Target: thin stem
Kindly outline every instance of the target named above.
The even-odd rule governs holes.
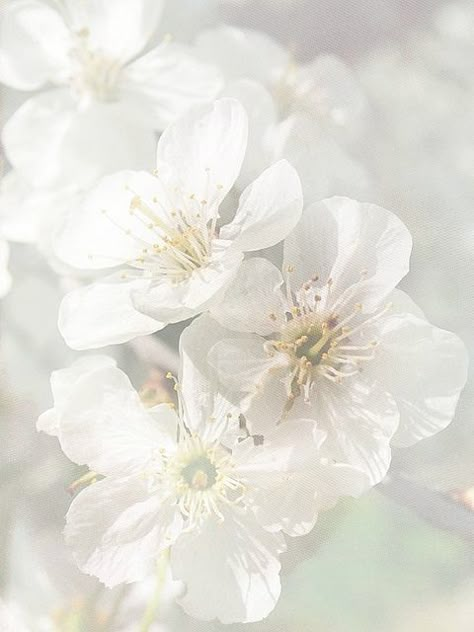
[[[156,581],[156,586],[154,594],[145,611],[139,627],[140,632],[148,632],[151,626],[155,620],[158,614],[160,604],[162,600],[162,594],[165,583],[168,566],[169,556],[169,549],[162,552],[157,562]]]

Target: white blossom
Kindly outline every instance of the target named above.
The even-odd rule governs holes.
[[[192,325],[183,333],[181,344],[181,371],[178,392],[179,410],[166,403],[146,409],[124,373],[105,357],[86,359],[53,375],[54,410],[40,420],[39,427],[58,436],[62,449],[75,463],[88,465],[102,479],[81,491],[72,503],[67,516],[66,539],[80,568],[110,586],[136,581],[153,574],[154,565],[168,552],[173,579],[185,582],[186,589],[179,601],[190,615],[207,620],[217,618],[226,623],[256,621],[266,616],[273,608],[280,594],[279,554],[286,549],[281,530],[295,536],[305,533],[313,527],[318,509],[331,506],[340,494],[358,495],[368,486],[364,472],[342,465],[335,465],[318,457],[324,436],[311,420],[302,419],[273,430],[262,440],[249,436],[238,441],[239,410],[214,390],[215,382],[211,372],[200,369],[192,357],[208,347],[211,334],[204,340],[199,329]]]
[[[308,64],[298,64],[290,52],[266,34],[255,30],[223,26],[203,31],[196,40],[197,51],[205,61],[218,63],[226,80],[223,95],[239,99],[249,112],[250,122],[249,146],[251,150],[245,160],[239,183],[244,186],[267,165],[280,158],[288,159],[296,168],[302,180],[306,204],[334,194],[365,195],[370,183],[366,172],[351,155],[350,140],[360,132],[365,108],[365,98],[351,70],[338,57],[331,55],[320,55]]]
[[[395,215],[375,205],[359,203],[346,198],[331,198],[306,209],[301,221],[285,242],[283,276],[277,268],[264,259],[254,258],[244,263],[237,278],[220,303],[212,308],[211,314],[230,330],[248,333],[244,338],[224,338],[211,349],[210,359],[226,388],[246,396],[245,414],[252,431],[263,434],[277,423],[289,424],[292,417],[312,417],[328,435],[322,450],[330,458],[366,469],[374,484],[382,479],[390,465],[391,445],[408,446],[445,428],[452,420],[459,395],[466,381],[467,358],[464,346],[457,336],[430,325],[408,296],[395,287],[408,271],[411,242],[409,231]]]
[[[8,159],[32,185],[41,187],[90,181],[105,173],[129,166],[142,167],[153,153],[152,130],[161,130],[191,106],[211,100],[219,89],[221,79],[213,67],[196,61],[186,46],[166,40],[140,56],[157,29],[163,4],[162,0],[116,0],[112,2],[97,0],[68,0],[55,6],[40,0],[14,0],[5,7],[0,27],[0,80],[7,85],[20,90],[46,89],[28,99],[5,124],[2,138]]]
[[[191,112],[164,132],[158,143],[156,170],[152,173],[128,171],[105,177],[89,195],[81,212],[73,213],[58,236],[56,251],[60,258],[76,268],[113,271],[91,285],[69,292],[60,308],[59,327],[68,344],[74,348],[92,348],[126,341],[136,336],[152,333],[169,323],[182,321],[208,309],[236,273],[245,252],[269,247],[281,241],[297,223],[302,209],[301,185],[297,173],[288,162],[281,160],[264,171],[243,193],[230,223],[221,226],[220,208],[239,174],[247,143],[247,118],[244,108],[234,99],[220,99],[211,107]]]

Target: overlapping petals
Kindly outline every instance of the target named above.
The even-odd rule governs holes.
[[[165,131],[158,144],[156,170],[153,175],[145,172],[124,172],[104,178],[86,199],[83,214],[73,214],[60,232],[55,251],[67,264],[83,269],[120,269],[91,287],[76,289],[64,299],[60,312],[60,328],[67,342],[75,348],[97,347],[125,341],[135,336],[158,330],[168,323],[181,321],[209,309],[236,274],[244,252],[269,247],[281,241],[297,223],[302,207],[302,196],[299,178],[290,164],[283,160],[270,167],[243,192],[233,218],[229,224],[219,227],[220,205],[238,177],[247,144],[247,116],[242,106],[234,99],[221,99],[210,108],[191,113]]]

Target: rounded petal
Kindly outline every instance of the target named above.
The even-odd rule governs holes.
[[[265,336],[279,330],[285,321],[286,301],[280,289],[284,282],[280,271],[268,260],[261,258],[252,258],[243,262],[233,282],[226,291],[222,301],[213,306],[210,311],[213,317],[221,324],[229,330],[259,334]]]
[[[281,358],[275,360],[274,365],[270,365],[269,369],[262,374],[254,386],[254,391],[250,393],[249,397],[245,399],[243,409],[248,429],[252,434],[265,435],[281,422],[283,416],[288,406],[288,367],[280,364]]]
[[[74,113],[74,103],[70,94],[66,90],[59,89],[48,91],[32,97],[19,107],[3,128],[2,139],[7,157],[10,162],[26,180],[34,186],[44,187],[57,183],[60,177],[61,166],[58,159],[64,137],[71,124]],[[40,155],[42,160],[37,160]]]
[[[256,522],[252,514],[239,515],[226,511],[225,519],[221,524],[212,518],[206,521],[200,530],[181,535],[173,547],[171,553],[171,565],[173,577],[186,583],[186,592],[178,601],[190,616],[204,620],[218,619],[224,623],[259,621],[268,615],[275,606],[280,594],[279,563],[278,556],[285,548],[282,536],[264,531]]]
[[[289,234],[299,221],[303,207],[303,198],[299,176],[293,167],[285,160],[281,160],[266,170],[250,185],[246,188],[241,197],[236,215],[232,222],[221,229],[220,236],[225,239],[234,240],[235,247],[245,251],[253,251],[270,247],[280,242]]]
[[[290,62],[290,55],[288,51],[269,36],[259,30],[241,29],[231,26],[223,26],[202,31],[196,39],[196,47],[201,57],[212,63],[218,62],[225,76],[229,80],[244,78],[252,79],[265,85],[278,78],[281,72]]]
[[[327,433],[327,437],[322,448],[322,456],[337,463],[343,463],[367,473],[371,485],[375,485],[383,479],[389,467],[391,458],[390,442],[398,427],[399,415],[396,404],[379,384],[368,381],[364,381],[358,377],[344,378],[341,383],[334,384],[323,378],[316,383],[309,403],[304,402],[301,397],[296,399],[290,411],[291,418],[310,417],[317,420],[319,428]]]
[[[116,0],[112,3],[107,0],[66,0],[66,5],[69,12],[70,25],[73,30],[79,32],[86,32],[90,48],[101,50],[122,63],[132,58],[144,48],[158,26],[164,4],[163,0]]]
[[[197,269],[185,280],[177,284],[173,284],[166,279],[143,290],[134,292],[133,302],[136,309],[165,323],[173,323],[183,321],[209,309],[211,305],[217,301],[221,294],[235,276],[242,258],[241,252],[232,248],[230,244],[224,242],[220,244],[214,244],[214,255],[206,266]]]
[[[346,291],[357,283],[356,301],[362,304],[364,311],[371,311],[380,304],[408,272],[412,241],[408,229],[393,213],[375,205],[357,202],[348,198],[334,197],[308,207],[297,227],[285,241],[284,255],[285,267],[292,266],[291,283],[296,289],[317,274],[323,283],[332,278],[331,296],[342,297]]]
[[[233,460],[240,480],[244,480],[248,490],[252,494],[252,488],[259,490],[269,486],[273,487],[274,483],[282,483],[287,473],[303,471],[309,466],[314,466],[319,449],[325,438],[325,433],[318,430],[315,421],[311,419],[299,419],[281,423],[266,434],[261,445],[256,445],[251,436],[235,445],[232,451]]]
[[[40,187],[58,187],[71,185],[88,188],[93,181],[105,174],[125,168],[142,168],[152,164],[155,141],[151,130],[135,120],[135,116],[122,103],[98,103],[79,110],[68,90],[56,89],[32,97],[19,108],[4,126],[2,138],[9,161],[32,185]]]
[[[62,369],[55,371],[51,374],[51,388],[53,396],[54,404],[52,408],[40,415],[37,424],[37,429],[53,436],[58,436],[60,422],[63,409],[67,405],[68,399],[77,383],[81,379],[89,374],[106,367],[115,366],[115,360],[109,356],[101,355],[91,355],[82,357],[77,360],[68,368]]]
[[[248,122],[246,113],[242,105],[234,99],[225,98],[215,101],[211,107],[196,108],[165,130],[158,143],[157,156],[157,168],[164,164],[179,181],[184,194],[195,196],[199,200],[206,200],[210,208],[217,208],[236,181],[240,171],[246,150],[248,131]]]
[[[6,4],[2,12],[0,28],[0,81],[18,90],[35,90],[48,81],[56,82],[67,79],[68,52],[72,44],[72,38],[59,12],[44,2],[33,0],[16,0]]]
[[[88,373],[78,380],[63,403],[58,435],[63,452],[73,461],[81,465],[88,465],[91,470],[103,475],[127,475],[132,473],[145,474],[156,457],[156,453],[160,448],[171,449],[175,445],[169,431],[170,423],[177,427],[176,413],[171,407],[165,404],[150,417],[125,373],[113,366],[106,366],[101,369]]]
[[[32,187],[14,170],[3,177],[0,186],[0,224],[2,234],[10,241],[22,243],[38,243],[41,239],[44,227],[48,225],[49,220],[53,219],[53,221],[75,202],[75,192],[68,190],[37,189]]]
[[[293,420],[274,427],[264,436],[263,445],[255,445],[252,437],[238,443],[233,450],[233,456],[240,479],[244,482],[252,501],[252,506],[258,521],[265,529],[274,532],[281,530],[291,535],[301,535],[308,532],[314,525],[317,515],[317,507],[315,497],[318,484],[319,447],[326,435],[317,430],[314,420]]]
[[[149,281],[141,279],[121,279],[119,274],[102,281],[71,291],[64,297],[59,310],[58,327],[68,346],[76,350],[99,348],[104,346],[126,342],[138,336],[151,334],[165,326],[156,320],[138,311],[133,305],[133,293],[148,287]]]
[[[241,338],[234,340],[228,336],[215,344],[208,355],[208,361],[215,370],[221,385],[225,388],[229,398],[238,403],[241,410],[245,415],[247,426],[251,433],[264,435],[275,427],[280,420],[288,400],[287,389],[284,381],[288,373],[288,368],[283,354],[278,354],[272,357],[266,354],[264,347],[265,340],[255,335],[244,334]]]
[[[265,340],[257,335],[248,334],[244,336],[235,338],[229,336],[217,341],[210,350],[208,360],[217,372],[219,378],[226,387],[235,392],[255,393],[261,389],[264,374],[276,367],[281,358],[273,358],[266,353],[264,346]]]
[[[467,381],[468,356],[465,346],[461,340],[454,334],[431,325],[425,319],[406,312],[401,312],[389,316],[379,323],[376,334],[380,341],[373,366],[368,367],[373,375],[377,375],[380,381],[395,399],[400,412],[400,425],[392,444],[402,447],[409,446],[446,428],[453,419],[460,394]]]
[[[155,227],[151,227],[136,213],[131,212],[133,200],[138,198],[155,213],[157,205],[153,201],[154,197],[162,198],[165,193],[158,179],[146,172],[123,171],[103,178],[87,195],[80,208],[73,210],[55,235],[54,246],[56,255],[69,265],[82,269],[94,269],[111,268],[134,261],[143,254],[143,249],[153,244],[156,240]]]
[[[222,81],[219,73],[215,67],[197,60],[191,48],[180,44],[165,42],[127,66],[120,77],[120,90],[122,97],[139,109],[141,116],[149,116],[150,126],[159,130],[163,130],[186,112],[191,107],[209,102],[216,96],[222,86]]]
[[[208,315],[204,314],[193,321],[181,334],[179,346],[180,365],[179,374],[180,392],[184,405],[184,413],[187,426],[206,440],[211,441],[218,439],[222,442],[225,436],[238,434],[239,428],[239,410],[234,406],[227,390],[219,381],[219,377],[213,367],[208,361],[209,352],[217,342],[227,336],[232,336],[231,332],[224,329]]]
[[[328,463],[326,459],[322,459],[319,452],[315,452],[311,461],[307,463],[305,468],[293,472],[275,481],[273,486],[269,486],[261,491],[255,499],[255,508],[257,519],[262,526],[271,531],[281,529],[288,535],[293,537],[305,535],[311,531],[314,526],[321,511],[331,508],[343,497],[349,496],[358,497],[370,488],[370,479],[364,471],[345,464]],[[290,421],[287,425],[292,425],[295,421]]]
[[[276,127],[272,136],[277,155],[286,158],[296,169],[302,183],[305,206],[334,195],[344,195],[365,199],[370,191],[370,180],[365,168],[360,164],[335,140],[334,136],[327,132],[314,117],[301,113],[289,116]]]
[[[272,131],[278,117],[276,107],[270,92],[259,82],[247,79],[238,79],[228,83],[221,95],[237,99],[244,106],[249,118],[249,135],[246,155],[236,187],[240,192],[252,182],[269,166],[274,162],[274,148],[268,137]]]
[[[141,580],[153,574],[156,561],[161,549],[168,547],[180,531],[182,523],[181,518],[175,507],[157,494],[150,495],[145,481],[137,477],[125,479],[105,479],[83,490],[73,501],[68,511],[65,532],[66,543],[71,547],[77,564],[83,572],[97,577],[108,587]]]

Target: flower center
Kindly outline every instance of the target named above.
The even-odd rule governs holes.
[[[217,443],[207,444],[195,435],[186,434],[179,442],[177,452],[172,455],[160,454],[164,467],[158,477],[158,481],[161,487],[165,481],[172,495],[176,495],[177,503],[182,514],[188,520],[188,529],[192,529],[213,514],[220,521],[224,519],[221,509],[225,506],[238,504],[242,499],[245,490],[235,473],[231,453]]]
[[[217,470],[215,466],[207,456],[200,456],[191,462],[182,469],[181,474],[184,484],[188,485],[191,489],[198,490],[203,490],[211,488],[215,483],[217,479]]]
[[[108,218],[114,227],[136,242],[138,255],[126,262],[130,268],[141,270],[146,277],[158,281],[165,279],[172,284],[176,285],[187,279],[196,271],[207,266],[212,256],[214,240],[217,236],[218,208],[210,210],[206,199],[198,200],[194,194],[188,194],[176,186],[172,186],[160,179],[158,171],[153,174],[159,181],[158,189],[162,192],[160,197],[152,196],[143,197],[129,187],[124,187],[130,196],[129,213],[135,220],[130,223],[117,220],[114,212],[104,208],[99,211]],[[102,258],[100,253],[88,253],[89,260],[97,257]],[[122,274],[122,278],[128,278],[126,269]]]
[[[357,293],[358,282],[338,300],[331,300],[330,296],[333,283],[331,279],[323,286],[317,286],[318,277],[314,277],[293,295],[287,286],[287,299],[291,309],[286,314],[286,322],[283,326],[278,339],[269,341],[266,345],[267,354],[273,355],[275,351],[286,354],[290,361],[290,374],[287,383],[288,399],[293,400],[301,394],[308,400],[311,390],[319,376],[336,383],[359,373],[362,369],[363,364],[373,359],[378,340],[368,337],[367,328],[387,312],[391,305],[387,305],[364,317],[362,304],[353,302],[354,297]],[[361,275],[361,280],[366,276],[364,271]]]
[[[135,196],[132,200],[130,206],[130,214],[135,216],[148,230],[150,240],[142,250],[142,255],[129,264],[133,267],[140,268],[147,272],[150,277],[165,277],[173,283],[178,283],[189,277],[194,271],[207,265],[210,255],[215,226],[209,227],[202,214],[202,203],[197,203],[192,197],[185,201],[183,196],[178,207],[170,210],[159,202],[158,198],[154,198],[148,203],[139,196]]]
[[[85,28],[77,34],[76,45],[70,52],[72,64],[72,73],[70,79],[71,89],[78,99],[83,100],[93,99],[104,102],[116,100],[116,90],[121,69],[121,64],[100,51],[91,49],[88,41],[89,33]]]

